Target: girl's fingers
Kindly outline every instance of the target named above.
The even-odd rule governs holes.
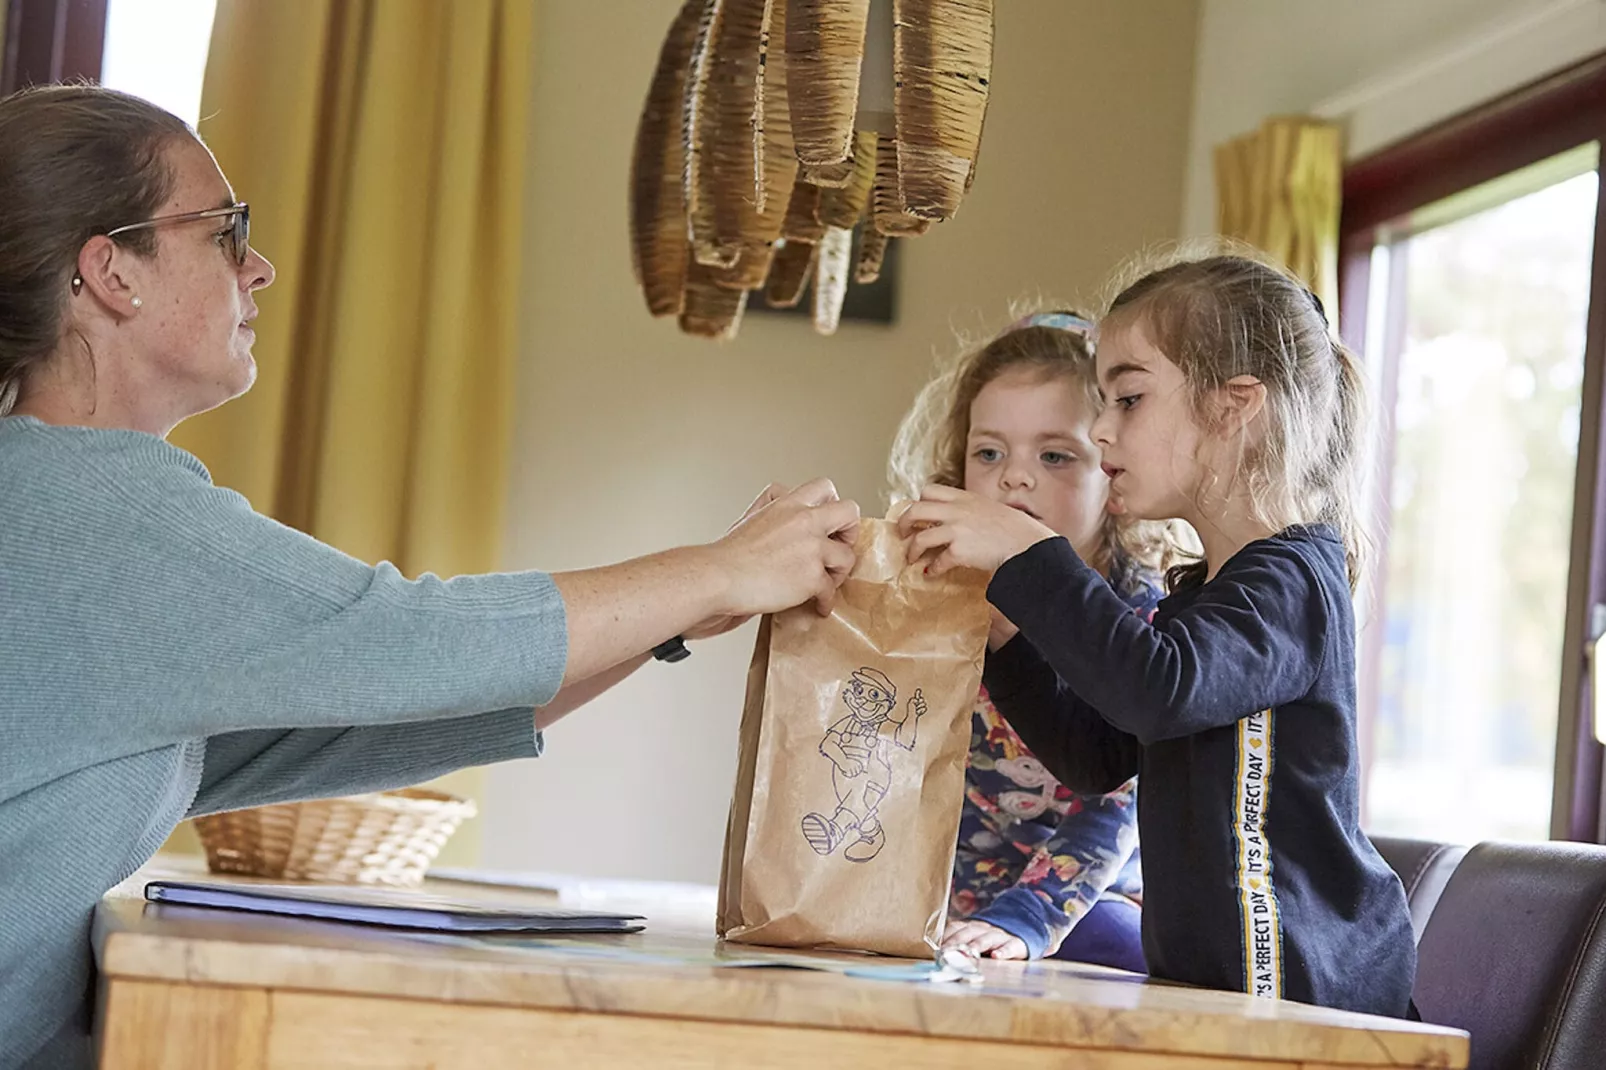
[[[987,925],[985,931],[979,934],[971,942],[971,946],[978,954],[1001,957],[998,952],[1008,950],[1009,945],[1017,940],[1014,936],[1006,931],[995,926]]]
[[[942,942],[944,948],[960,947],[968,945],[973,935],[974,923],[966,921],[950,923]]]
[[[991,953],[993,958],[1003,960],[1014,960],[1028,958],[1024,943],[1015,937],[1011,937]]]
[[[946,546],[955,538],[957,533],[951,527],[939,526],[924,529],[916,533],[910,538],[907,556],[908,561],[913,563],[937,548]]]
[[[936,524],[948,523],[960,516],[960,510],[950,502],[924,501],[911,503],[900,516],[898,522],[900,533],[906,536],[916,529]]]

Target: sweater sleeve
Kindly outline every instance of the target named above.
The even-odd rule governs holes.
[[[1307,693],[1321,668],[1325,642],[1324,593],[1310,568],[1293,548],[1263,542],[1241,553],[1176,610],[1164,604],[1153,625],[1140,619],[1063,538],[1046,539],[1006,562],[993,576],[988,597],[1022,631],[1069,687],[1116,727],[1145,745],[1231,724],[1253,712],[1295,700]],[[1013,710],[1004,714],[1020,729]]]
[[[543,742],[533,723],[533,709],[518,708],[466,717],[419,723],[360,727],[251,730],[223,734],[207,739],[201,784],[188,816],[290,801],[383,790],[415,784],[464,767],[539,756]]]
[[[235,735],[212,748],[211,775],[231,764],[242,777],[290,750],[363,780],[378,769],[351,757],[389,747],[398,755],[392,773],[428,769],[459,743],[453,765],[469,764],[483,754],[529,753],[535,746],[531,709],[550,700],[561,683],[567,656],[565,608],[551,576],[534,572],[408,580],[389,564],[368,565],[253,511],[240,495],[215,487],[198,461],[153,437],[128,435],[125,446],[78,468],[75,485],[50,520],[62,526],[42,563],[56,574],[51,620],[68,648],[88,652],[65,677],[40,660],[39,678],[16,683],[53,691],[76,724],[21,724],[19,730],[76,733],[74,763],[132,754],[182,741],[263,730],[318,729],[319,734],[283,737]],[[438,720],[456,723],[408,732],[398,726]],[[117,696],[116,716],[107,716],[107,696]],[[522,710],[472,721],[470,715]]]

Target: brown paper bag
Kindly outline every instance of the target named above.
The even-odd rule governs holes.
[[[806,605],[762,620],[750,671],[740,737],[737,779],[726,838],[718,921],[719,935],[733,941],[784,946],[857,949],[911,957],[930,957],[942,933],[964,788],[964,770],[989,623],[984,574],[964,569],[934,578],[905,563],[906,545],[891,521],[865,520],[857,541],[858,560],[828,618]]]

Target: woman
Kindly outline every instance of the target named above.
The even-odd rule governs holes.
[[[719,634],[749,616],[813,600],[825,611],[850,567],[857,510],[822,479],[789,492],[771,487],[723,539],[594,570],[406,580],[388,563],[373,568],[253,512],[241,496],[213,486],[201,463],[163,440],[176,424],[245,392],[253,381],[254,292],[273,282],[273,267],[248,245],[248,216],[201,140],[180,120],[138,99],[89,86],[29,90],[0,101],[0,693],[0,1067],[88,1065],[89,917],[99,897],[143,863],[186,815],[413,783],[459,767],[539,754],[541,729],[625,677],[668,639]]]

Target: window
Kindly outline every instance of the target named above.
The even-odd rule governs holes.
[[[201,91],[217,0],[108,0],[101,78],[101,84],[145,98],[195,125],[199,118]]]
[[[1606,133],[1606,63],[1593,62],[1356,165],[1346,179],[1344,329],[1362,347],[1375,381],[1383,433],[1375,492],[1380,553],[1362,603],[1360,694],[1366,827],[1374,833],[1462,842],[1600,836],[1600,748],[1592,736],[1584,688],[1588,606],[1604,600],[1593,521],[1597,512],[1601,408],[1602,308],[1594,302],[1600,134]]]
[[[0,12],[6,17],[5,54],[0,64],[0,96],[24,85],[87,79],[140,96],[194,123],[199,118],[200,94],[217,0],[9,0],[0,0]]]

